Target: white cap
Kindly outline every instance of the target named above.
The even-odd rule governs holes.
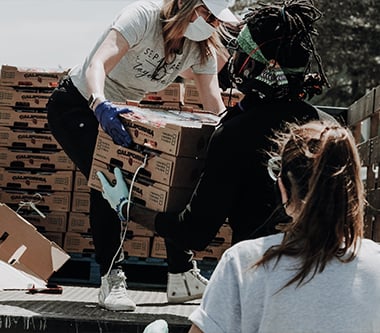
[[[232,12],[228,7],[233,5],[235,1],[227,0],[202,0],[202,1],[205,5],[216,18],[223,22],[235,23],[239,23],[238,19]]]

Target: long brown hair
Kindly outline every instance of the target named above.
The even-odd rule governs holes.
[[[203,4],[200,0],[188,0],[184,1],[180,9],[178,5],[179,0],[165,0],[161,11],[161,15],[163,26],[163,32],[165,48],[165,55],[166,61],[170,61],[172,57],[177,52],[179,41],[183,38],[183,35],[192,17],[194,8]],[[223,49],[223,45],[216,31],[210,38],[204,41],[196,42],[199,47],[201,59],[200,60],[202,64],[206,62],[208,58],[212,55],[211,46],[215,48],[218,52]]]
[[[290,196],[290,201],[296,208],[296,214],[290,223],[283,226],[284,236],[281,244],[269,248],[255,266],[263,265],[274,258],[278,261],[283,255],[300,258],[301,262],[297,272],[292,279],[285,284],[284,288],[296,282],[298,286],[311,280],[317,272],[322,272],[329,261],[335,258],[343,262],[350,262],[355,258],[360,240],[363,236],[363,222],[365,199],[364,188],[360,175],[361,163],[355,141],[350,130],[338,124],[315,121],[303,125],[287,124],[288,131],[277,133],[273,140],[277,144],[278,154],[281,158],[281,179]],[[304,281],[311,272],[311,277]]]

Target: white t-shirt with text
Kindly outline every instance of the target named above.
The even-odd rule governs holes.
[[[250,333],[256,332],[267,333],[360,333],[380,332],[380,245],[369,239],[363,239],[357,258],[353,262],[343,263],[336,259],[327,264],[322,273],[317,273],[309,282],[298,287],[294,284],[280,290],[294,275],[299,260],[288,256],[283,256],[274,268],[274,259],[264,267],[252,268],[254,264],[271,245],[280,244],[283,234],[276,235],[240,242],[228,249],[223,255],[212,275],[200,305],[189,317],[204,333],[233,333],[237,332]]]

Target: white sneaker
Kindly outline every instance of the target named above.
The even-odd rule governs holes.
[[[120,269],[112,269],[109,275],[101,277],[101,284],[98,297],[99,305],[109,310],[116,311],[134,311],[136,308],[136,304],[128,297],[127,290],[126,278],[123,271]]]
[[[167,295],[168,303],[180,303],[196,299],[202,298],[205,289],[209,281],[201,275],[200,271],[197,267],[195,259],[193,262],[193,268],[186,272],[177,274],[169,273],[168,276]]]
[[[169,331],[168,324],[165,320],[161,319],[158,319],[149,324],[144,330],[143,333],[168,333]]]

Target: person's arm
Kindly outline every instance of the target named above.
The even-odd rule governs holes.
[[[226,107],[225,106],[221,94],[218,81],[218,75],[202,74],[194,74],[194,80],[202,102],[204,110],[210,111],[218,115],[224,111]]]
[[[121,34],[117,31],[112,29],[108,34],[92,58],[86,72],[86,76],[88,95],[104,96],[104,86],[106,74],[108,74],[126,53],[129,48],[129,44]],[[98,99],[91,108],[95,110],[97,105],[102,102],[102,98]]]
[[[136,204],[133,204],[130,206],[129,219],[141,225],[151,231],[156,232],[155,223],[156,217],[158,213],[158,212]],[[123,211],[124,216],[127,216],[127,206],[124,206]]]
[[[132,202],[130,202],[131,198],[130,192],[128,186],[123,177],[122,169],[115,167],[114,172],[116,183],[112,184],[101,171],[97,171],[97,175],[102,186],[102,196],[108,201],[110,205],[117,213],[121,221],[135,221],[148,229],[155,232],[155,221],[157,212],[142,206],[137,205]]]
[[[129,44],[120,33],[114,30],[110,31],[95,53],[90,62],[89,66],[86,71],[86,81],[88,93],[90,97],[88,102],[89,108],[93,110],[96,117],[104,131],[109,135],[116,144],[127,147],[132,143],[132,139],[119,118],[119,114],[131,112],[128,107],[121,108],[117,107],[110,101],[108,101],[104,94],[105,79],[107,74],[112,70],[129,49]]]
[[[218,73],[222,70],[229,58],[229,54],[226,48],[220,51],[222,52],[218,52],[217,57],[217,69]],[[179,76],[187,80],[194,80],[194,74],[191,68],[189,68],[182,72],[181,72]]]

